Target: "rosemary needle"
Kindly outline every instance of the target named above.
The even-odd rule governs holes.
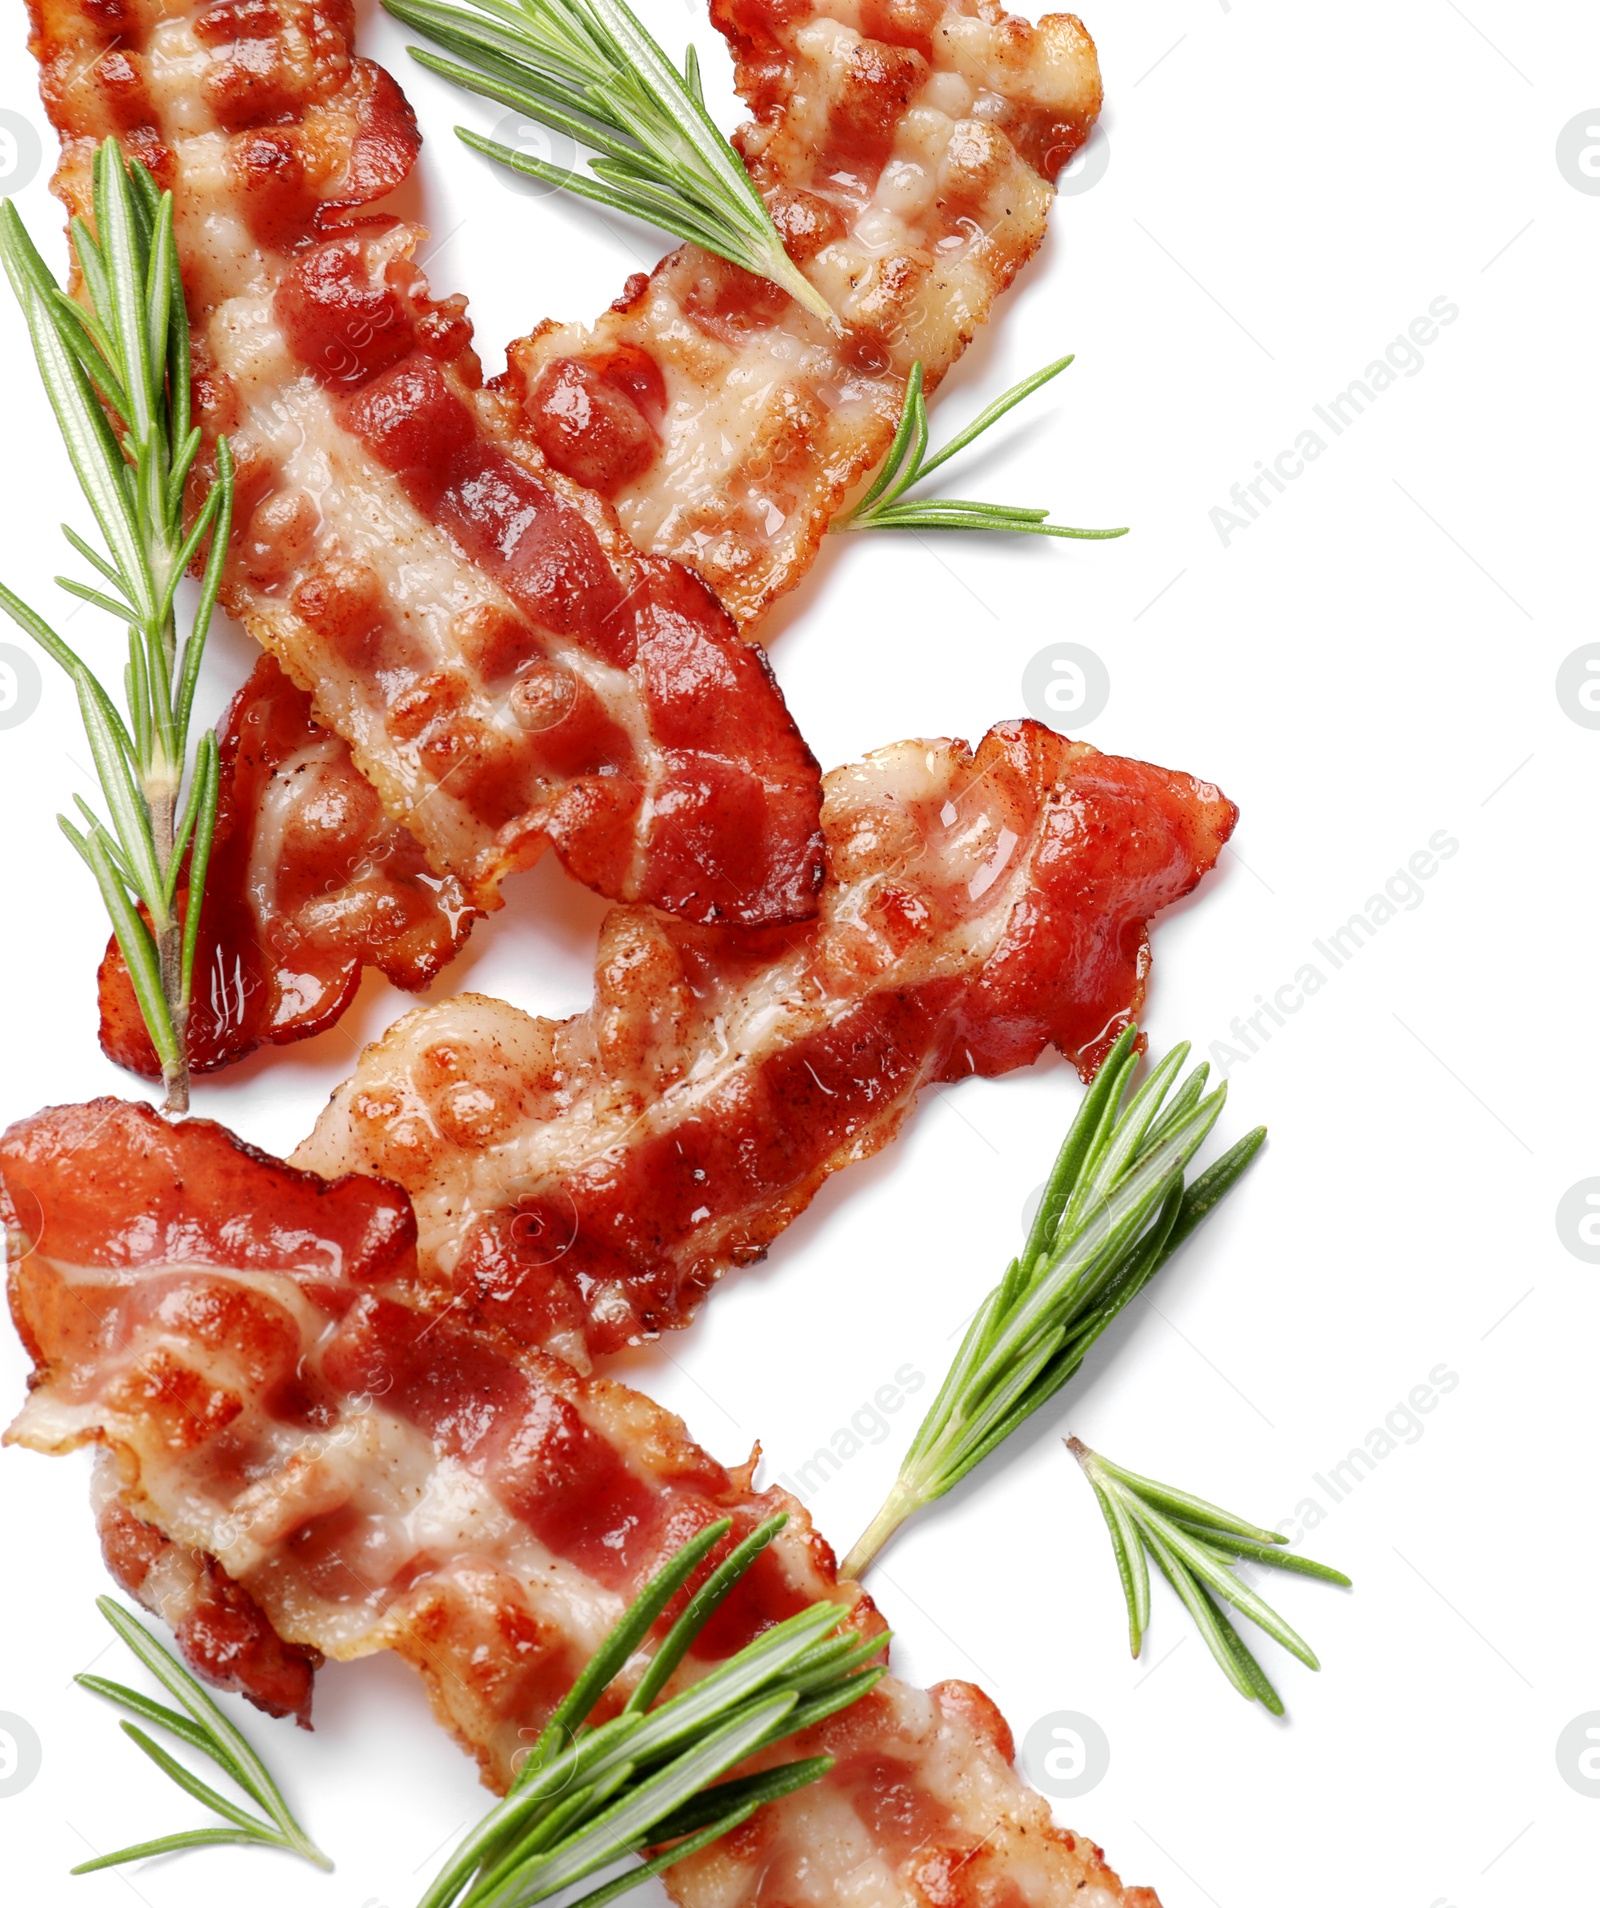
[[[80,799],[78,820],[57,819],[100,888],[162,1070],[169,1112],[187,1109],[189,1083],[186,1037],[201,904],[220,788],[216,737],[204,732],[188,767],[188,736],[198,674],[228,542],[234,482],[226,440],[216,445],[216,479],[198,498],[186,529],[185,492],[202,440],[191,419],[189,333],[169,193],[160,193],[147,169],[107,139],[95,152],[92,169],[94,228],[74,217],[70,235],[84,290],[80,306],[59,288],[9,200],[0,205],[0,258],[27,319],[37,363],[79,483],[104,540],[105,555],[64,525],[66,539],[97,575],[95,586],[58,577],[62,589],[126,625],[126,717],[88,664],[34,611],[0,584],[0,605],[67,674],[76,691],[110,826]],[[177,641],[175,591],[209,540],[198,606],[182,646]]]
[[[1224,1599],[1314,1671],[1321,1667],[1309,1645],[1260,1597],[1235,1575],[1229,1565],[1241,1561],[1307,1575],[1348,1588],[1352,1581],[1341,1572],[1281,1548],[1288,1540],[1201,1499],[1120,1467],[1071,1437],[1064,1442],[1083,1470],[1107,1524],[1128,1609],[1131,1654],[1138,1658],[1149,1619],[1149,1583],[1146,1552],[1190,1611],[1210,1651],[1234,1687],[1249,1700],[1259,1700],[1275,1715],[1283,1715],[1283,1704],[1268,1677],[1216,1600]]]
[[[945,498],[909,498],[904,494],[961,451],[1026,398],[1074,362],[1071,353],[1030,374],[988,406],[970,425],[930,458],[927,454],[929,432],[922,361],[913,364],[897,429],[877,478],[852,510],[829,525],[834,532],[892,528],[965,529],[1012,532],[1081,540],[1108,540],[1127,534],[1126,528],[1080,529],[1048,522],[1049,509]]]
[[[90,1674],[79,1674],[74,1681],[148,1723],[155,1724],[217,1765],[263,1812],[264,1819],[228,1800],[176,1759],[133,1722],[120,1725],[132,1741],[183,1790],[210,1808],[228,1826],[177,1832],[80,1863],[71,1873],[82,1874],[154,1856],[225,1844],[281,1848],[327,1870],[333,1864],[305,1835],[256,1752],[189,1672],[113,1599],[102,1595],[96,1605],[119,1636],[179,1704],[176,1710],[121,1684]]]
[[[437,0],[382,0],[388,12],[458,57],[410,48],[418,63],[469,91],[502,102],[591,149],[588,174],[556,166],[458,127],[462,142],[504,165],[649,223],[731,261],[780,287],[829,326],[838,324],[830,306],[791,260],[741,158],[705,110],[696,53],[690,46],[681,73],[623,0],[471,0],[464,6]]]
[[[883,1504],[845,1561],[841,1575],[859,1578],[905,1519],[946,1493],[1072,1379],[1091,1346],[1241,1176],[1265,1138],[1265,1128],[1254,1129],[1188,1186],[1184,1172],[1223,1109],[1226,1086],[1205,1093],[1208,1069],[1203,1063],[1171,1091],[1190,1049],[1182,1043],[1157,1065],[1124,1105],[1139,1058],[1136,1028],[1120,1035],[1086,1095],[1061,1148],[1022,1252],[980,1306]]]

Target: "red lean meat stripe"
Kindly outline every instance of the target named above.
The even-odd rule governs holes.
[[[692,929],[644,909],[615,909],[602,928],[593,1007],[559,1024],[475,994],[413,1011],[365,1053],[294,1160],[323,1174],[375,1172],[406,1187],[419,1214],[424,1274],[471,1312],[586,1369],[590,1357],[685,1323],[714,1279],[758,1258],[832,1173],[892,1140],[925,1085],[1025,1066],[1052,1044],[1089,1072],[1140,1007],[1149,963],[1147,923],[1210,870],[1237,817],[1233,804],[1206,783],[1069,742],[1031,721],[993,729],[973,756],[958,742],[905,742],[827,777],[824,812],[831,871],[816,924],[760,934]]]
[[[192,1069],[202,1072],[224,1067],[265,1043],[298,1040],[333,1026],[354,998],[364,965],[377,966],[394,985],[415,991],[428,983],[462,943],[478,914],[465,903],[455,878],[433,876],[414,836],[384,815],[373,788],[356,772],[345,744],[311,720],[310,699],[290,682],[272,657],[264,655],[230,709],[221,729],[221,798],[197,954],[195,1000],[186,1032]],[[110,1058],[147,1078],[160,1078],[160,1068],[118,944],[112,937],[100,968],[101,1043]]]
[[[676,564],[639,554],[601,498],[547,468],[513,398],[484,388],[461,298],[434,301],[411,258],[422,233],[389,217],[348,215],[403,180],[417,151],[414,120],[392,79],[351,54],[352,11],[342,0],[189,0],[33,0],[45,105],[64,138],[60,196],[83,211],[92,141],[114,132],[175,192],[194,337],[200,412],[208,431],[227,431],[239,466],[239,507],[223,599],[312,697],[317,720],[343,737],[389,813],[419,838],[434,874],[454,878],[473,907],[495,908],[502,878],[552,844],[576,875],[612,898],[647,901],[699,921],[780,922],[809,916],[821,877],[817,770],[767,669],[702,582]]]
[[[391,1647],[423,1675],[435,1708],[496,1786],[625,1603],[683,1540],[726,1513],[739,1535],[779,1507],[792,1521],[739,1587],[678,1676],[688,1680],[788,1613],[822,1596],[837,1599],[864,1635],[882,1628],[869,1597],[835,1578],[834,1556],[793,1499],[751,1490],[749,1465],[732,1474],[691,1443],[681,1423],[640,1396],[417,1307],[414,1219],[402,1192],[358,1176],[327,1184],[245,1147],[209,1121],[167,1125],[150,1108],[105,1100],[50,1110],[9,1129],[0,1144],[12,1312],[35,1367],[28,1401],[6,1438],[47,1453],[98,1445],[122,1545],[140,1544],[150,1573],[221,1565],[241,1601],[308,1663],[315,1651],[346,1659]],[[1013,1771],[1010,1732],[980,1691],[952,1682],[924,1694],[892,1679],[802,1745],[838,1757],[829,1778],[761,1814],[733,1838],[672,1872],[682,1908],[766,1908],[868,1899],[889,1908],[1157,1908],[1148,1891],[1123,1891],[1095,1848],[1058,1828]],[[250,1687],[250,1663],[241,1651],[232,1678]],[[203,1673],[217,1666],[179,1630]],[[281,1674],[264,1693],[281,1708]]]

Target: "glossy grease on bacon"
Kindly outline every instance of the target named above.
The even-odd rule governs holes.
[[[864,1635],[883,1625],[859,1586],[836,1583],[834,1557],[801,1508],[780,1492],[759,1493],[691,1443],[681,1423],[640,1396],[416,1305],[415,1224],[402,1192],[357,1176],[329,1184],[251,1150],[208,1121],[169,1125],[148,1108],[109,1100],[50,1110],[11,1128],[0,1141],[12,1312],[35,1367],[28,1400],[6,1438],[51,1454],[93,1443],[106,1452],[116,1511],[188,1557],[212,1561],[289,1649],[349,1659],[391,1647],[422,1674],[437,1712],[496,1788],[624,1605],[691,1534],[727,1514],[741,1535],[778,1507],[792,1520],[719,1611],[676,1680],[688,1681],[768,1626],[818,1598],[835,1598]],[[774,1907],[779,1901],[957,1908],[1153,1908],[1147,1891],[1124,1892],[1093,1846],[1052,1826],[1046,1806],[1015,1775],[1009,1731],[984,1695],[962,1683],[920,1692],[892,1679],[797,1746],[838,1757],[830,1776],[671,1873],[682,1908]]]
[[[174,191],[194,338],[198,410],[208,432],[228,434],[238,468],[238,502],[223,599],[312,697],[317,720],[343,737],[389,814],[418,836],[435,875],[455,878],[472,907],[494,908],[503,878],[553,844],[573,873],[613,899],[645,900],[698,921],[776,922],[808,917],[821,877],[817,771],[768,670],[697,576],[636,549],[599,495],[548,469],[514,398],[484,387],[462,298],[434,299],[413,259],[422,232],[384,215],[348,216],[405,179],[418,145],[411,111],[386,73],[351,54],[352,13],[345,1],[125,0],[33,0],[45,102],[65,142],[57,188],[72,209],[84,209],[87,157],[95,138],[115,133]]]
[[[376,1172],[406,1187],[419,1215],[423,1273],[465,1308],[576,1363],[685,1323],[714,1279],[759,1257],[836,1169],[873,1154],[896,1134],[926,1085],[1026,1066],[1052,1044],[1089,1073],[1140,1006],[1149,965],[1148,922],[1210,870],[1237,817],[1232,802],[1194,777],[1101,753],[1027,720],[992,729],[974,755],[958,742],[905,742],[827,776],[824,813],[832,869],[816,924],[760,934],[692,929],[644,909],[614,909],[602,929],[593,1006],[560,1024],[474,994],[410,1013],[367,1051],[294,1160],[324,1174]]]

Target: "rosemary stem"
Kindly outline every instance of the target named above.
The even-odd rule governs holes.
[[[176,1041],[176,1061],[162,1065],[166,1112],[175,1114],[189,1111],[190,1087],[186,1035],[188,1004],[183,987],[183,922],[176,913],[168,910],[156,921],[156,939],[161,986]],[[159,783],[146,785],[157,865],[163,881],[167,880],[173,858],[176,798],[170,780],[163,778]]]
[[[1122,1031],[1081,1104],[1059,1153],[1022,1252],[971,1316],[960,1348],[923,1419],[884,1503],[847,1557],[844,1574],[859,1579],[903,1521],[949,1492],[1072,1381],[1090,1348],[1246,1169],[1266,1134],[1257,1128],[1186,1188],[1183,1174],[1222,1111],[1226,1087],[1204,1094],[1208,1068],[1201,1065],[1172,1093],[1189,1048],[1178,1046],[1128,1098],[1138,1058],[1137,1029]]]
[[[469,147],[512,169],[672,232],[773,283],[836,333],[844,328],[824,297],[792,259],[741,157],[707,113],[693,46],[682,67],[665,54],[624,0],[418,0],[383,0],[387,11],[457,57],[413,46],[418,63],[466,90],[515,108],[590,149],[586,169],[559,168],[459,126],[456,133]]]
[[[900,1527],[924,1502],[922,1496],[901,1477],[896,1482],[880,1508],[854,1545],[845,1560],[840,1573],[842,1578],[859,1581]]]
[[[0,204],[0,261],[25,314],[40,372],[79,483],[105,540],[104,556],[68,526],[67,540],[112,592],[63,577],[60,586],[122,624],[127,642],[122,714],[87,662],[11,592],[0,586],[0,608],[34,638],[74,682],[108,817],[78,797],[79,823],[60,818],[64,831],[99,887],[161,1070],[168,1113],[187,1112],[190,1094],[186,1039],[205,875],[215,831],[220,767],[214,735],[202,735],[190,770],[188,741],[197,677],[230,534],[233,472],[225,438],[216,440],[216,472],[205,481],[185,530],[184,494],[202,439],[191,417],[191,364],[184,293],[174,241],[172,202],[138,160],[126,160],[115,140],[105,140],[93,157],[93,218],[74,218],[70,229],[81,294],[69,299],[41,258],[10,201]],[[201,601],[180,642],[175,596],[184,573],[202,565]]]
[[[176,909],[151,907],[161,989],[175,1039],[175,1059],[163,1061],[164,1107],[172,1115],[189,1111],[190,1081],[187,1055],[186,1027],[189,1005],[184,986],[184,921]],[[176,771],[169,760],[169,737],[161,733],[163,715],[171,725],[170,696],[166,708],[156,707],[150,761],[140,779],[148,811],[156,866],[164,887],[169,882],[174,854],[181,765]],[[170,659],[174,649],[170,618],[160,640]]]
[[[326,1854],[301,1831],[284,1836],[284,1846],[314,1866],[326,1872],[333,1872],[335,1865],[332,1859]]]

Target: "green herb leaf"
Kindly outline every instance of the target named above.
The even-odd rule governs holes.
[[[622,1710],[602,1725],[589,1724],[593,1709],[731,1523],[721,1519],[682,1548],[624,1612],[545,1729],[507,1795],[465,1839],[423,1896],[420,1908],[525,1908],[632,1855],[655,1853],[584,1896],[573,1908],[597,1908],[736,1827],[762,1805],[826,1775],[832,1758],[814,1756],[723,1782],[735,1765],[862,1697],[884,1673],[869,1664],[888,1638],[858,1636],[844,1626],[848,1614],[839,1604],[819,1603],[774,1626],[674,1697],[656,1701],[711,1616],[787,1520],[780,1513],[746,1537],[692,1596],[636,1682]]]
[[[942,1496],[1060,1391],[1078,1370],[1091,1346],[1238,1178],[1263,1141],[1266,1129],[1256,1129],[1186,1189],[1183,1174],[1222,1111],[1227,1088],[1204,1092],[1208,1070],[1201,1064],[1172,1092],[1189,1050],[1180,1044],[1127,1099],[1139,1058],[1137,1029],[1124,1030],[1103,1062],[1061,1146],[1023,1250],[977,1311],[940,1389],[916,1434],[890,1494],[845,1561],[842,1575],[859,1578],[906,1517]],[[1132,1545],[1125,1572],[1133,1631],[1142,1632],[1145,1590],[1135,1602],[1143,1570]]]
[[[978,438],[997,421],[1074,361],[1070,353],[1028,376],[998,398],[948,444],[931,457],[926,456],[929,433],[922,361],[913,364],[897,429],[877,477],[852,510],[829,525],[834,532],[894,528],[1004,531],[1079,540],[1107,540],[1127,534],[1126,528],[1080,529],[1048,522],[1049,509],[946,498],[908,498],[905,493]]]
[[[96,1605],[118,1635],[177,1703],[176,1710],[124,1685],[99,1676],[81,1673],[75,1679],[82,1687],[151,1724],[162,1728],[218,1766],[265,1814],[265,1821],[220,1794],[135,1724],[125,1720],[120,1726],[141,1751],[179,1787],[228,1822],[228,1828],[184,1831],[97,1857],[71,1870],[78,1874],[186,1849],[234,1843],[281,1848],[327,1870],[333,1865],[302,1830],[259,1756],[187,1669],[112,1598],[101,1596]]]
[[[100,887],[162,1070],[169,1112],[187,1108],[189,1084],[186,1044],[195,944],[219,789],[214,738],[203,742],[190,769],[187,742],[193,698],[231,527],[234,477],[226,441],[217,442],[217,475],[184,529],[184,489],[201,441],[191,419],[189,338],[170,194],[162,194],[146,169],[107,139],[92,161],[94,228],[74,218],[71,229],[86,304],[76,305],[57,285],[9,200],[0,206],[0,257],[27,320],[38,366],[79,483],[105,544],[103,554],[65,525],[67,540],[110,590],[62,578],[61,588],[127,628],[126,720],[87,662],[3,585],[0,604],[74,682],[110,825],[104,826],[80,800],[88,832],[61,823]],[[180,645],[174,606],[177,585],[210,539],[198,611]],[[187,856],[186,897],[176,899]]]
[[[1192,1615],[1208,1647],[1229,1680],[1249,1700],[1259,1700],[1275,1715],[1283,1714],[1282,1699],[1215,1599],[1230,1603],[1314,1671],[1321,1666],[1309,1645],[1255,1592],[1228,1569],[1230,1557],[1308,1575],[1349,1588],[1351,1580],[1341,1572],[1286,1551],[1284,1539],[1205,1500],[1120,1467],[1071,1437],[1065,1441],[1088,1480],[1108,1527],[1129,1610],[1132,1654],[1137,1658],[1148,1619],[1148,1589],[1141,1551],[1147,1551]],[[1146,1586],[1141,1597],[1128,1562],[1135,1556]]]
[[[696,53],[691,46],[679,71],[623,0],[473,0],[467,5],[442,4],[442,0],[384,0],[386,11],[456,55],[454,59],[414,47],[409,50],[419,63],[470,92],[498,101],[592,149],[588,175],[566,171],[458,127],[463,143],[508,167],[671,232],[778,285],[826,324],[838,324],[830,307],[790,258],[740,157],[705,110]]]
[[[229,1845],[268,1846],[268,1838],[233,1828],[185,1831],[133,1845],[78,1864],[68,1871],[73,1875],[82,1875],[139,1860],[208,1847]]]

